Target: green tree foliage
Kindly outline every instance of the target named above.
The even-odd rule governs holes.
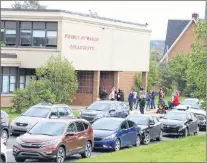
[[[30,1],[14,1],[13,5],[12,3],[12,8],[19,9],[45,9],[48,7],[44,5],[42,5],[38,2],[40,1],[32,0]]]
[[[205,103],[206,99],[206,48],[204,44],[206,39],[206,24],[199,22],[196,30],[197,38],[196,42],[192,45],[192,50],[189,60],[187,72],[187,80],[188,90],[190,86],[194,88],[194,96],[204,101]]]
[[[51,57],[45,66],[36,70],[37,76],[42,76],[41,80],[47,85],[47,88],[52,90],[52,91],[56,96],[56,102],[59,103],[63,103],[68,104],[72,102],[72,99],[78,88],[77,74],[74,67],[73,66],[67,59],[62,59],[61,56],[57,56],[59,57]]]
[[[25,89],[17,89],[14,93],[14,97],[12,101],[13,105],[13,110],[14,108],[15,112],[21,113],[23,111],[27,109],[33,105],[37,104],[44,101],[45,102],[55,103],[55,100],[56,98],[54,93],[52,93],[52,90],[48,88],[46,89],[45,90],[46,86],[45,83],[41,80],[31,80],[30,82]]]
[[[142,77],[141,73],[137,73],[135,83],[137,93],[138,92],[142,86]]]
[[[0,47],[5,46],[4,42],[0,41],[0,46],[2,46]]]

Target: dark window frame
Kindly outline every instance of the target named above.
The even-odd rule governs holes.
[[[77,133],[80,133],[85,131],[85,126],[84,128],[83,122],[77,121],[75,123]],[[78,131],[78,128],[77,123],[82,124],[83,130],[82,131]]]
[[[92,94],[93,92],[93,86],[94,72],[92,71],[77,71],[78,81],[78,88],[77,93],[86,94]]]

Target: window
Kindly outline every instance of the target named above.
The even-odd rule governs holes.
[[[32,22],[21,22],[20,27],[20,45],[23,46],[31,46],[32,44]]]
[[[128,123],[129,128],[135,127],[133,126],[135,125],[134,122],[130,121],[127,121]]]
[[[81,93],[92,94],[93,90],[93,72],[91,71],[78,71],[78,93]]]
[[[57,47],[57,23],[51,23],[49,21],[46,25],[46,31],[47,29],[46,36],[46,47]]]
[[[20,69],[20,84],[19,88],[22,89],[24,89],[28,84],[32,78],[32,77],[35,73],[35,70],[33,69]]]
[[[16,22],[10,21],[5,21],[5,29],[4,33],[5,32],[4,34],[5,40],[4,40],[6,45],[9,46],[15,46],[16,44]]]
[[[13,92],[16,88],[16,76],[17,72],[15,71],[18,70],[14,67],[2,67],[1,71],[2,71],[1,77],[2,81],[1,90],[2,93],[8,93]]]
[[[37,30],[33,30],[33,46],[37,46],[41,47],[45,46],[45,31]]]
[[[66,112],[65,108],[58,108],[59,114],[61,116],[66,116]]]
[[[85,130],[82,122],[74,122],[76,123],[77,131],[77,132],[81,132]]]
[[[50,116],[54,116],[58,117],[58,112],[57,108],[54,108],[52,111]]]
[[[87,125],[89,124],[83,123],[85,130],[87,130],[89,126]]]
[[[5,26],[5,22],[3,21],[1,21],[1,38],[0,38],[2,42],[6,42],[4,40],[4,34],[5,28],[4,30]]]
[[[159,119],[157,117],[153,117],[155,123],[158,123],[159,121]]]
[[[65,111],[66,115],[70,115],[71,114],[71,110],[69,108],[65,108],[66,113]]]
[[[128,129],[127,121],[126,121],[122,123],[121,128],[123,130]]]
[[[76,128],[74,123],[73,123],[69,125],[67,131],[67,132],[71,133],[72,132],[76,132]]]

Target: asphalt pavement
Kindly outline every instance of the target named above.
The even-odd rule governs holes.
[[[7,155],[8,161],[6,162],[15,162],[15,160],[12,154],[12,147],[15,142],[16,137],[12,136],[8,139],[7,146]],[[76,155],[66,158],[65,162],[69,162],[73,161],[72,162],[76,160],[81,159],[80,155]],[[94,157],[101,154],[108,153],[110,152],[108,151],[96,151],[92,152],[92,157]],[[176,139],[175,137],[163,137],[163,141],[168,141]],[[149,145],[157,143],[161,143],[162,142],[156,141],[151,141]],[[25,160],[28,162],[36,162],[39,160]],[[201,131],[200,134],[204,134],[206,133],[205,131]],[[124,150],[126,149],[121,149]]]

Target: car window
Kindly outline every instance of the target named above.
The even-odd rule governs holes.
[[[115,104],[111,104],[110,109],[111,110],[116,110],[117,109]]]
[[[61,116],[66,116],[66,114],[67,116],[66,111],[64,107],[59,107],[58,109],[60,117]]]
[[[129,128],[130,128],[134,127],[135,123],[131,121],[127,121],[128,123]]]
[[[155,123],[158,123],[159,121],[159,119],[157,117],[153,117]]]
[[[76,132],[76,128],[74,123],[73,123],[69,125],[67,131],[68,132]]]
[[[65,113],[66,115],[70,115],[71,114],[71,110],[70,109],[66,107],[65,109]]]
[[[87,125],[89,124],[83,123],[85,130],[87,130],[89,126]]]
[[[192,119],[192,117],[190,113],[187,113],[187,119]]]
[[[54,116],[58,117],[58,112],[57,108],[54,108],[52,111],[50,116]]]
[[[127,129],[128,129],[128,126],[127,121],[124,121],[121,125],[121,129],[124,129],[122,130]]]
[[[197,119],[197,117],[192,113],[190,113],[193,120],[194,121],[198,120]]]
[[[149,121],[151,122],[155,122],[153,117],[150,117]]]
[[[76,123],[77,131],[77,132],[81,132],[85,130],[82,122],[74,122]]]

